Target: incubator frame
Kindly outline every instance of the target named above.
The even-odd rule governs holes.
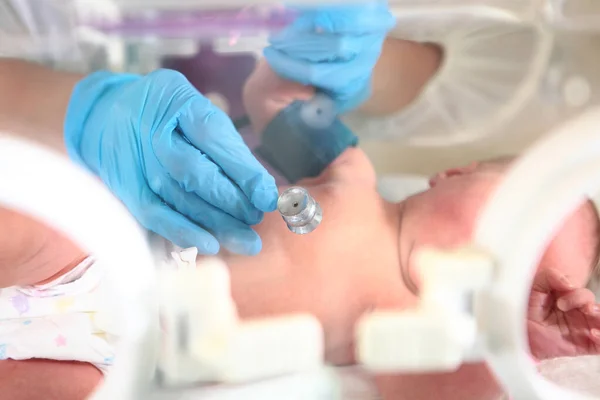
[[[559,127],[525,154],[511,169],[484,209],[479,220],[472,246],[477,251],[485,253],[494,266],[492,282],[475,293],[473,314],[483,346],[481,354],[513,399],[539,400],[592,400],[590,396],[574,394],[541,378],[529,356],[526,327],[526,305],[532,282],[532,273],[554,229],[588,195],[600,186],[600,135],[600,107],[595,107]],[[68,161],[36,145],[11,138],[0,133],[0,203],[10,208],[33,216],[59,229],[82,247],[92,252],[111,266],[108,278],[121,304],[114,305],[119,312],[124,330],[116,364],[106,382],[90,397],[95,400],[149,398],[149,391],[158,345],[158,321],[157,286],[153,259],[142,231],[125,209],[104,186],[89,174],[72,166]],[[574,23],[560,17],[561,1],[546,2],[542,13],[548,20],[542,24],[538,20],[539,15],[531,15],[531,21],[539,32],[541,42],[539,52],[527,73],[526,84],[510,103],[500,111],[494,121],[498,126],[521,108],[539,85],[539,75],[548,65],[553,39],[544,24],[562,29],[599,29],[588,22]],[[115,2],[132,7],[149,4],[146,0]],[[410,13],[425,13],[425,8],[415,7]],[[273,0],[260,0],[253,3],[274,4]]]

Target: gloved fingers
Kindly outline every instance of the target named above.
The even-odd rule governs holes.
[[[298,57],[279,50],[273,47],[268,47],[263,50],[263,54],[272,69],[282,77],[307,85],[312,85],[322,89],[328,89],[337,91],[347,88],[351,88],[357,80],[362,80],[369,79],[371,74],[371,70],[377,59],[378,49],[370,49],[364,52],[357,58],[351,61],[343,61],[315,62]]]
[[[232,252],[237,254],[252,255],[258,254],[262,248],[262,244],[259,236],[246,224],[210,204],[193,193],[188,192],[181,188],[177,182],[172,179],[165,179],[158,195],[175,208],[182,211],[187,217],[211,233],[217,239],[221,246]]]
[[[148,188],[145,188],[143,195],[143,206],[139,211],[134,213],[139,222],[147,229],[154,232],[179,246],[184,248],[197,247],[200,253],[214,255],[219,252],[219,244],[216,238],[204,229],[200,227],[162,201],[161,199]]]
[[[383,40],[381,34],[359,35],[345,35],[335,34],[325,35],[313,32],[299,33],[295,31],[286,29],[272,36],[269,40],[270,45],[274,48],[286,54],[305,61],[318,62],[349,61],[355,59],[360,55],[371,50],[375,46],[381,46]]]
[[[293,29],[304,32],[317,31],[332,33],[357,33],[362,34],[376,32],[387,32],[395,26],[396,21],[388,6],[387,1],[380,0],[378,1],[367,1],[337,6],[333,5],[320,6],[314,5],[295,7],[287,7],[293,10],[300,12],[300,14],[294,21],[291,26]]]
[[[176,131],[169,131],[169,133],[155,136],[156,143],[153,147],[159,161],[166,171],[184,190],[194,193],[212,205],[240,220],[250,225],[258,224],[263,219],[263,213],[252,204],[244,192],[211,160],[199,150],[187,141]],[[156,180],[149,179],[150,188],[158,193],[163,183],[159,176]]]
[[[276,73],[285,78],[306,85],[314,86],[334,98],[335,101],[341,104],[350,101],[354,103],[359,102],[368,97],[370,89],[370,73],[365,73],[363,68],[355,68],[357,63],[353,62],[343,63],[344,62],[315,63],[290,57],[286,54],[271,47],[267,47],[262,51],[270,66]]]
[[[275,211],[278,195],[275,180],[260,163],[251,152],[227,115],[215,107],[207,108],[201,102],[192,102],[188,111],[179,116],[179,124],[185,138],[217,164],[222,170],[242,191],[254,206],[260,210],[266,212]]]

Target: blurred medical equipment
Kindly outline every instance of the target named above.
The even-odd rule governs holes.
[[[310,195],[306,189],[299,187],[292,187],[285,190],[279,197],[277,205],[278,210],[290,231],[297,234],[306,234],[315,230],[321,222],[323,217],[322,210],[318,202]]]
[[[229,284],[229,272],[226,265],[216,259],[203,262],[197,268],[195,257],[187,268],[171,269],[164,271],[161,276],[160,294],[161,318],[163,325],[162,352],[158,367],[159,373],[158,382],[161,387],[174,388],[202,383],[213,383],[224,382],[235,384],[317,368],[323,363],[323,334],[320,324],[314,317],[301,315],[240,322],[237,316],[236,306],[231,298]]]
[[[433,250],[421,256],[425,275],[421,307],[411,314],[374,312],[357,325],[358,357],[366,369],[377,371],[448,371],[465,362],[486,360],[514,399],[586,399],[540,380],[527,354],[524,326],[526,298],[531,282],[529,274],[549,232],[586,192],[599,186],[597,175],[599,110],[594,110],[560,129],[516,165],[482,217],[474,247],[447,253]],[[158,313],[150,293],[154,285],[147,250],[128,217],[122,230],[117,220],[80,208],[81,204],[103,204],[90,202],[85,191],[72,192],[72,180],[87,179],[50,157],[48,162],[63,166],[39,170],[46,153],[11,142],[0,147],[7,155],[0,158],[1,201],[62,228],[85,246],[132,275],[139,284],[132,293],[124,293],[123,282],[114,282],[123,306],[117,310],[132,317],[126,330],[127,338],[115,371],[102,389],[106,399],[135,397],[150,380],[147,367],[158,366],[160,384],[173,390],[163,398],[177,398],[176,388],[198,381],[236,383],[300,371],[299,379],[272,380],[286,388],[276,392],[268,381],[220,391],[212,385],[198,390],[194,398],[232,398],[243,391],[246,399],[257,393],[283,398],[296,386],[301,400],[343,398],[335,377],[332,390],[310,390],[332,377],[329,370],[320,375],[321,334],[314,320],[304,316],[252,323],[240,323],[228,294],[227,271],[216,261],[192,271],[194,256],[180,249],[168,253],[179,267],[161,272],[161,310],[168,333],[162,337],[165,350],[156,363],[140,362],[138,356],[150,354],[159,347],[155,338],[145,343],[144,336],[152,337]],[[577,114],[598,100],[595,90],[600,84],[597,68],[584,62],[576,43],[599,31],[600,12],[593,2],[498,0],[476,2],[401,0],[392,3],[400,23],[394,35],[411,39],[441,41],[446,51],[441,71],[420,97],[408,109],[392,117],[375,120],[352,114],[346,119],[363,137],[378,136],[425,145],[439,145],[480,138],[509,128],[533,104],[543,106],[537,117],[550,127],[559,119]],[[211,3],[130,0],[88,2],[74,1],[62,28],[35,25],[46,15],[43,11],[23,21],[12,37],[19,39],[34,36],[32,42],[0,40],[0,50],[6,55],[23,55],[51,63],[70,55],[57,65],[89,71],[100,68],[145,73],[158,68],[166,56],[193,56],[207,42],[216,53],[258,53],[266,43],[266,34],[289,25],[294,16],[271,6],[244,7],[227,2],[217,11]],[[73,203],[63,203],[57,188],[74,193]],[[25,174],[40,185],[24,188],[21,183]],[[117,207],[97,186],[91,193]],[[267,357],[263,365],[255,354],[261,348]],[[275,352],[267,343],[283,343]],[[143,398],[160,395],[158,389]],[[272,328],[278,321],[288,324]]]

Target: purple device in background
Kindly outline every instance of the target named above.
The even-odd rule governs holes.
[[[243,86],[255,67],[256,62],[253,54],[243,53],[216,53],[210,45],[203,45],[198,53],[190,58],[168,57],[164,59],[162,63],[163,67],[176,70],[184,74],[193,85],[203,94],[217,93],[227,100],[229,107],[229,115],[233,120],[244,116],[245,112],[242,101],[242,94]]]

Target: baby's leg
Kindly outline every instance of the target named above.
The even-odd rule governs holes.
[[[428,400],[433,399],[456,400],[496,400],[501,398],[503,392],[490,371],[483,363],[477,364],[468,364],[461,367],[458,371],[450,373],[412,374],[380,376],[375,378],[378,388],[384,400]]]
[[[52,229],[30,217],[5,208],[0,208],[0,288],[13,286],[30,285],[45,282],[75,267],[85,258],[86,254],[56,230]]]
[[[34,400],[42,398],[49,399],[74,400],[82,400],[87,398],[92,391],[102,381],[102,373],[92,365],[78,362],[64,362],[45,360],[33,360],[21,361],[5,360],[0,362],[0,386],[2,390],[0,394],[0,399],[21,400]]]

